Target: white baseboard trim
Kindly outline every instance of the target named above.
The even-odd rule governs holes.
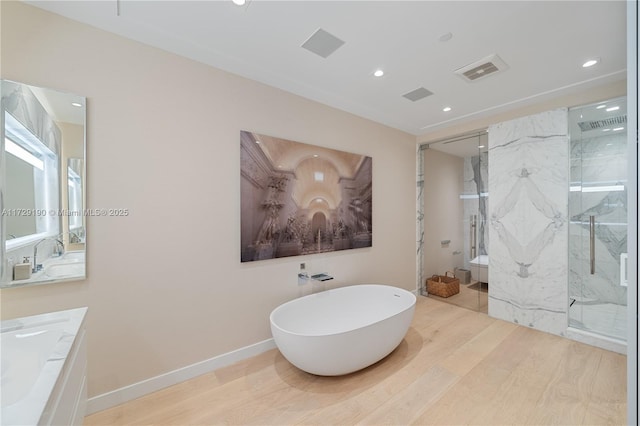
[[[275,341],[271,338],[203,361],[172,371],[87,399],[87,415],[110,408],[195,377],[227,366],[237,362],[260,354],[276,347]]]

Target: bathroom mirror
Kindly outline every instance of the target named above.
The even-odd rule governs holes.
[[[0,120],[2,132],[0,140],[0,209],[1,213],[0,284],[2,288],[85,279],[86,232],[85,213],[86,170],[85,151],[85,97],[6,80],[0,80],[1,104]]]

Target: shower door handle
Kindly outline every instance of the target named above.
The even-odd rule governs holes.
[[[589,218],[589,230],[590,252],[590,274],[593,275],[595,274],[595,216],[592,214]]]
[[[477,228],[476,221],[476,215],[471,215],[470,218],[470,256],[473,260],[476,256],[476,226]]]

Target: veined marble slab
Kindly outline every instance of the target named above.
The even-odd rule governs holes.
[[[487,215],[489,199],[488,186],[488,152],[484,152],[477,156],[469,157],[464,158],[464,198],[463,202],[464,218],[463,226],[464,240],[464,262],[465,268],[470,269],[470,261],[476,256],[489,254],[489,224]],[[471,241],[471,217],[476,215],[476,245],[475,254],[472,258]]]
[[[567,109],[559,109],[494,125],[489,128],[489,191],[491,198],[489,209],[491,252],[489,264],[489,315],[502,319],[556,334],[563,335],[567,327],[568,225],[567,191],[569,180],[569,146]]]

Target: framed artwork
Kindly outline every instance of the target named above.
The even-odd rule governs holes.
[[[248,262],[276,258],[367,247],[372,247],[372,157],[365,156],[245,131],[240,132],[241,153],[241,262]]]

